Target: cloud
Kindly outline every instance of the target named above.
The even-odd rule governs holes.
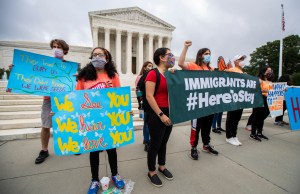
[[[92,46],[92,38],[88,16],[88,12],[92,11],[137,6],[171,24],[177,28],[173,33],[172,46],[172,52],[178,56],[181,52],[184,41],[188,39],[194,41],[186,56],[190,58],[195,58],[198,49],[205,47],[211,48],[213,61],[212,64],[216,65],[217,57],[221,55],[228,61],[228,59],[239,53],[248,55],[258,47],[266,43],[280,38],[281,34],[281,3],[284,3],[285,8],[286,28],[285,36],[293,34],[300,34],[300,27],[298,23],[300,16],[298,9],[300,6],[300,1],[296,0],[256,0],[248,1],[226,0],[219,1],[215,0],[172,0],[167,1],[155,0],[150,1],[130,0],[126,1],[120,0],[107,1],[91,0],[87,1],[77,0],[66,0],[62,1],[58,0],[45,1],[31,0],[11,0],[9,1],[0,1],[0,40],[18,40],[42,42],[48,42],[53,38],[62,38],[72,45]]]

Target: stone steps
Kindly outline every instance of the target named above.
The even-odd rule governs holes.
[[[0,81],[0,140],[5,140],[22,139],[39,137],[41,128],[41,109],[43,98],[42,96],[29,95],[23,94],[9,93],[5,92],[6,88],[7,82]],[[137,130],[143,128],[143,120],[139,116],[139,110],[137,109],[138,105],[136,95],[134,90],[131,91],[132,99],[132,109],[134,113],[133,119],[134,129]]]

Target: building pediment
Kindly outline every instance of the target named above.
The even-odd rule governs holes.
[[[145,11],[141,9],[138,7],[129,7],[131,8],[126,8],[114,9],[99,11],[89,12],[90,19],[93,16],[98,16],[103,18],[114,19],[119,20],[121,23],[122,21],[129,22],[139,24],[145,24],[158,27],[167,28],[173,31],[175,27],[168,23]]]

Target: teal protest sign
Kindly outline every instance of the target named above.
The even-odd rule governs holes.
[[[52,119],[53,129],[53,134],[54,150],[56,155],[66,155],[90,152],[100,150],[105,150],[124,146],[134,142],[134,136],[132,116],[130,115],[131,105],[130,87],[123,87],[119,88],[113,88],[86,90],[81,90],[70,92],[63,92],[51,93],[51,107],[53,112],[55,113]]]
[[[174,73],[168,72],[165,74],[167,81],[169,97],[170,118],[173,124],[182,122],[220,112],[229,111],[245,108],[258,107],[264,106],[258,78],[250,75],[229,72],[217,71],[212,72],[208,71],[186,71],[182,70]]]
[[[49,96],[51,92],[64,92],[73,91],[75,87],[76,83],[76,79],[75,75],[78,67],[78,63],[67,61],[63,61],[60,59],[55,58],[16,49],[14,49],[13,66],[9,79],[7,88],[7,92],[38,95],[43,96]]]

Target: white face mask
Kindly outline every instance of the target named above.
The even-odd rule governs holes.
[[[57,58],[61,58],[65,55],[64,54],[62,49],[54,48],[53,47],[53,51],[52,49],[54,57]]]
[[[245,64],[245,62],[244,61],[240,61],[239,64],[240,67],[243,68]]]

